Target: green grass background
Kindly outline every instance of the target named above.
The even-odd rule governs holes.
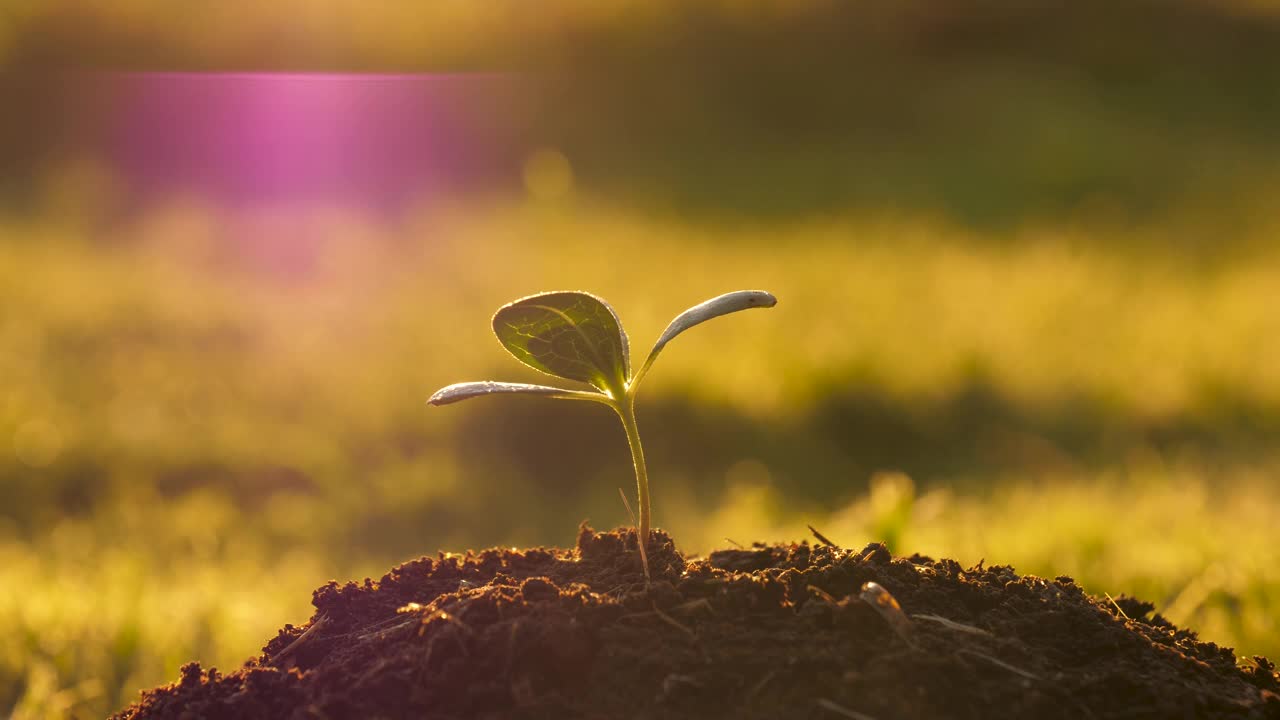
[[[73,227],[6,226],[6,233],[44,233],[41,241],[0,244],[0,276],[5,314],[0,431],[10,442],[0,460],[0,620],[0,691],[18,718],[101,714],[194,659],[228,669],[254,653],[279,625],[307,619],[310,590],[328,580],[371,576],[417,554],[495,545],[568,544],[583,517],[605,527],[626,522],[615,488],[633,485],[623,434],[599,408],[515,398],[428,409],[426,395],[448,382],[482,378],[537,379],[505,354],[487,330],[491,309],[514,296],[544,288],[588,288],[614,302],[638,349],[654,339],[670,316],[707,295],[741,286],[771,288],[779,307],[722,319],[674,342],[652,374],[638,407],[653,477],[656,521],[692,553],[740,542],[804,539],[808,522],[845,545],[885,539],[897,550],[1015,565],[1022,572],[1076,577],[1090,592],[1142,595],[1177,621],[1246,653],[1276,653],[1277,544],[1274,435],[1280,386],[1275,288],[1280,286],[1280,254],[1210,267],[1176,258],[1118,255],[1096,243],[1104,232],[1023,231],[1015,243],[975,244],[942,225],[836,220],[764,228],[698,229],[584,204],[436,209],[428,226],[383,230],[408,242],[371,243],[351,258],[350,232],[376,232],[328,214],[314,220],[325,251],[308,281],[289,283],[217,260],[218,244],[172,239],[209,237],[213,215],[186,207],[158,211],[125,251],[88,241]]]
[[[312,69],[518,68],[526,82],[498,108],[471,108],[496,144],[518,158],[493,188],[432,197],[393,217],[341,206],[232,211],[189,191],[134,202],[100,157],[22,152],[46,128],[38,113],[0,117],[0,146],[17,158],[0,180],[0,629],[0,714],[20,719],[104,716],[194,659],[227,671],[256,653],[279,626],[308,619],[310,591],[330,579],[376,578],[394,563],[439,550],[570,543],[582,518],[606,528],[627,522],[616,489],[634,487],[624,435],[606,409],[527,398],[497,398],[432,409],[424,401],[439,386],[467,379],[539,380],[502,350],[488,328],[494,309],[540,289],[585,289],[610,300],[641,354],[677,312],[714,294],[742,288],[770,289],[780,305],[718,320],[678,338],[657,363],[637,404],[654,489],[654,520],[692,554],[740,542],[805,540],[809,523],[848,547],[883,539],[894,549],[1076,578],[1090,593],[1143,596],[1169,618],[1245,655],[1280,655],[1280,498],[1280,228],[1271,209],[1280,197],[1280,106],[1273,88],[1280,43],[1274,12],[1257,3],[1081,4],[1072,12],[1020,3],[977,2],[969,12],[807,3],[792,12],[761,2],[701,11],[562,3],[559,25],[488,12],[443,19],[384,9],[355,26],[305,14],[310,46],[257,42],[290,7],[178,25],[164,3],[129,1],[102,11],[91,32],[33,4],[23,11],[40,33],[0,32],[0,84],[7,92],[53,82],[30,67],[73,60],[133,67]],[[541,147],[568,161],[565,168],[520,164]],[[462,37],[527,38],[527,45],[464,43]],[[185,25],[223,28],[191,38]]]

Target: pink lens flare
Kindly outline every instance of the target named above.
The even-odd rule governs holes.
[[[478,129],[494,127],[484,116],[509,83],[505,76],[492,74],[377,75],[288,73],[117,73],[106,79],[114,108],[110,145],[111,163],[124,181],[148,195],[184,190],[231,207],[320,204],[390,209],[432,193],[442,193],[493,181],[495,169],[501,164],[502,142]]]

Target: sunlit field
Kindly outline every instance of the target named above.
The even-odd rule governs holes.
[[[571,546],[584,519],[598,528],[627,527],[635,483],[626,436],[605,407],[514,396],[429,408],[431,393],[460,380],[546,381],[504,351],[489,327],[497,307],[540,290],[589,290],[616,308],[639,360],[676,313],[722,292],[760,288],[778,296],[776,308],[717,319],[667,346],[636,401],[652,490],[653,519],[688,555],[759,542],[816,541],[809,527],[847,548],[883,540],[893,551],[1073,578],[1096,597],[1140,596],[1171,621],[1247,656],[1280,656],[1280,233],[1279,5],[1251,0],[1079,0],[1074,3],[597,2],[396,4],[283,2],[245,7],[127,0],[105,3],[19,2],[0,11],[0,718],[103,718],[196,661],[229,672],[256,655],[281,627],[310,619],[312,591],[330,580],[360,580],[422,555],[492,547]]]
[[[945,221],[896,215],[835,217],[807,222],[690,222],[561,197],[424,205],[391,221],[336,210],[243,217],[178,198],[108,230],[69,221],[6,220],[0,237],[0,474],[0,705],[18,718],[95,717],[124,705],[143,687],[171,680],[187,659],[227,669],[254,655],[280,624],[308,619],[310,591],[328,580],[373,576],[414,555],[500,545],[569,544],[583,518],[603,528],[628,523],[616,489],[632,487],[625,440],[600,408],[516,398],[429,409],[424,399],[441,385],[467,379],[536,379],[504,353],[487,329],[492,310],[514,297],[545,289],[586,289],[611,300],[642,353],[674,313],[713,294],[742,287],[768,288],[781,299],[774,311],[721,321],[672,344],[650,378],[638,408],[650,455],[656,520],[686,552],[701,553],[736,542],[809,539],[807,523],[845,546],[885,539],[895,551],[1011,565],[1025,573],[1073,576],[1094,594],[1143,596],[1170,618],[1244,654],[1279,654],[1280,534],[1274,441],[1280,428],[1280,315],[1275,313],[1280,251],[1267,245],[1272,229],[1253,225],[1228,254],[1185,251],[1194,221],[1135,227],[1035,223],[983,237]],[[270,254],[225,241],[238,235],[283,237]]]

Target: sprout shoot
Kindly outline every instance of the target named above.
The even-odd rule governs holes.
[[[681,332],[710,319],[749,308],[775,306],[777,298],[765,291],[736,291],[716,297],[684,311],[669,324],[638,371],[632,375],[628,339],[615,312],[604,300],[585,292],[563,291],[542,293],[519,299],[500,308],[493,318],[493,329],[502,345],[521,362],[551,376],[588,383],[593,389],[579,390],[549,386],[488,381],[459,383],[440,389],[428,399],[431,405],[443,405],[474,397],[504,393],[541,395],[550,398],[593,401],[611,407],[621,420],[632,455],[637,483],[639,511],[638,540],[643,548],[649,537],[651,514],[648,477],[633,404],[639,384],[662,349]]]

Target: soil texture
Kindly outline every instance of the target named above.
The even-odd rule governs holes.
[[[857,551],[807,543],[722,550],[703,558],[684,558],[660,531],[648,543],[652,582],[644,581],[633,531],[596,532],[583,525],[574,549],[491,550],[425,557],[394,568],[378,581],[325,585],[314,592],[315,614],[304,627],[284,626],[259,657],[226,674],[189,663],[176,683],[149,691],[115,718],[440,718],[672,719],[777,718],[880,720],[922,718],[1280,718],[1280,674],[1264,657],[1238,663],[1234,653],[1171,625],[1139,599],[1090,597],[1069,576],[1049,579],[1017,574],[1008,566],[962,567],[953,560],[893,556],[880,544]]]

